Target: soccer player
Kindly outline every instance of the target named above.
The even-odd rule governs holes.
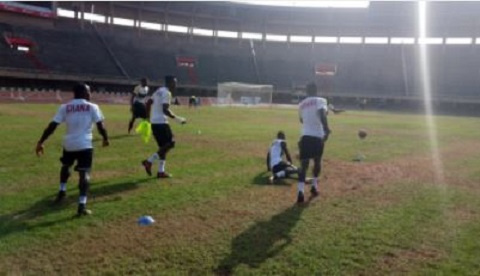
[[[196,96],[192,95],[189,99],[189,108],[193,107],[197,107],[197,100]]]
[[[151,166],[155,160],[159,160],[159,164],[157,178],[168,178],[172,176],[165,171],[166,157],[168,153],[175,145],[174,136],[168,123],[167,117],[171,118],[182,124],[186,124],[186,119],[182,117],[175,115],[170,109],[172,94],[176,91],[177,80],[175,76],[165,76],[165,87],[161,87],[154,92],[152,96],[147,102],[147,115],[151,113],[150,121],[153,135],[159,147],[158,151],[154,153],[146,160],[142,161],[142,163],[148,175],[152,175]]]
[[[311,185],[311,194],[313,197],[318,196],[318,177],[321,171],[321,161],[324,148],[324,144],[328,139],[331,132],[329,128],[326,114],[328,107],[325,99],[317,96],[317,86],[313,83],[309,83],[306,88],[307,98],[299,103],[299,111],[300,121],[303,125],[302,130],[302,136],[299,143],[301,166],[299,173],[298,191],[297,202],[302,204],[304,201],[304,190],[306,174],[309,164],[310,159],[314,160],[312,187]]]
[[[146,103],[145,103],[149,92],[149,88],[147,85],[147,78],[142,78],[139,85],[137,85],[132,93],[130,102],[131,106],[132,117],[129,123],[128,130],[129,135],[132,129],[135,119],[139,118],[143,119],[147,119]]]
[[[272,143],[270,147],[269,151],[267,155],[267,167],[268,171],[272,171],[273,176],[270,179],[270,183],[277,179],[286,178],[299,172],[296,167],[292,165],[292,160],[287,147],[285,133],[282,131],[278,131],[276,139]],[[287,163],[283,159],[283,155],[286,155]]]
[[[103,138],[103,145],[104,147],[109,145],[108,135],[103,123],[104,118],[99,106],[90,102],[90,90],[89,86],[83,83],[79,83],[73,87],[74,99],[67,103],[61,105],[53,119],[44,131],[36,147],[36,153],[38,157],[44,153],[44,143],[51,134],[53,134],[58,125],[64,121],[66,124],[66,134],[63,141],[63,154],[60,160],[62,164],[60,175],[60,188],[54,203],[60,203],[66,197],[66,186],[70,173],[70,167],[76,162],[74,170],[79,172],[79,187],[80,193],[77,212],[77,216],[87,215],[92,212],[86,208],[90,177],[89,174],[91,169],[93,156],[92,133],[92,124],[96,123],[99,132]]]

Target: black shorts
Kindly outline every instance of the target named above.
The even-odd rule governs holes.
[[[287,169],[289,166],[286,162],[282,161],[280,162],[274,166],[273,165],[272,171],[274,174]]]
[[[302,136],[300,141],[299,142],[300,159],[303,160],[307,159],[322,158],[323,153],[324,149],[324,144],[322,139],[318,137],[310,136]]]
[[[146,119],[147,117],[147,113],[145,104],[138,102],[134,102],[132,106],[132,114],[134,118],[139,118]]]
[[[78,151],[66,151],[64,148],[63,152],[63,156],[59,159],[64,167],[65,166],[71,167],[75,162],[76,161],[77,163],[74,169],[76,171],[87,171],[87,172],[91,170],[93,157],[93,149],[86,149]]]
[[[151,126],[153,135],[159,147],[163,147],[169,144],[174,142],[174,137],[170,127],[169,124],[152,124]]]

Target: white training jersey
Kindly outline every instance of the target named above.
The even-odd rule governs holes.
[[[322,123],[318,115],[318,110],[322,109],[327,111],[327,103],[326,99],[319,97],[308,97],[299,103],[299,115],[303,122],[302,132],[302,136],[311,136],[316,137],[323,138],[325,135]]]
[[[281,144],[285,142],[285,141],[281,139],[276,139],[272,142],[269,153],[270,155],[270,164],[269,164],[271,169],[276,165],[282,161],[282,156],[283,152]]]
[[[93,148],[92,141],[93,136],[92,133],[92,124],[105,120],[99,106],[84,99],[74,99],[69,102],[61,105],[53,119],[54,122],[59,123],[66,122],[66,133],[63,142],[63,146],[66,151],[78,151]]]
[[[162,87],[158,89],[157,89],[152,96],[152,100],[153,102],[151,108],[151,113],[152,111],[150,122],[153,124],[166,124],[168,123],[167,116],[164,114],[163,109],[163,104],[170,104],[171,102],[171,92],[166,87]]]
[[[145,104],[146,103],[147,95],[148,97],[149,88],[148,86],[142,87],[141,85],[137,85],[134,89],[133,93],[135,94],[134,99],[133,101]]]

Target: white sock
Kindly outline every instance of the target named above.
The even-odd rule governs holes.
[[[66,191],[66,183],[60,183],[60,191]]]
[[[281,172],[277,172],[275,175],[276,177],[281,178],[285,177],[286,174],[285,171],[279,171]]]
[[[317,191],[318,189],[318,178],[316,177],[312,179],[312,187],[314,187]]]
[[[305,183],[303,182],[299,182],[298,185],[298,192],[300,192],[304,193],[304,189]]]
[[[160,160],[159,163],[158,172],[162,173],[165,172],[165,168],[166,160]]]
[[[79,204],[86,204],[87,202],[87,196],[80,196],[79,199]]]
[[[153,163],[154,161],[159,159],[158,153],[156,153],[152,154],[148,159],[147,158],[148,162]]]

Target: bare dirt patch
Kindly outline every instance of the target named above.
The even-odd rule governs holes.
[[[375,269],[364,274],[363,273],[360,275],[386,275],[384,274],[393,275],[404,275],[410,271],[412,267],[412,263],[418,264],[421,263],[425,263],[437,261],[444,257],[445,253],[435,248],[422,245],[420,245],[416,248],[398,250],[384,254],[376,265]]]

